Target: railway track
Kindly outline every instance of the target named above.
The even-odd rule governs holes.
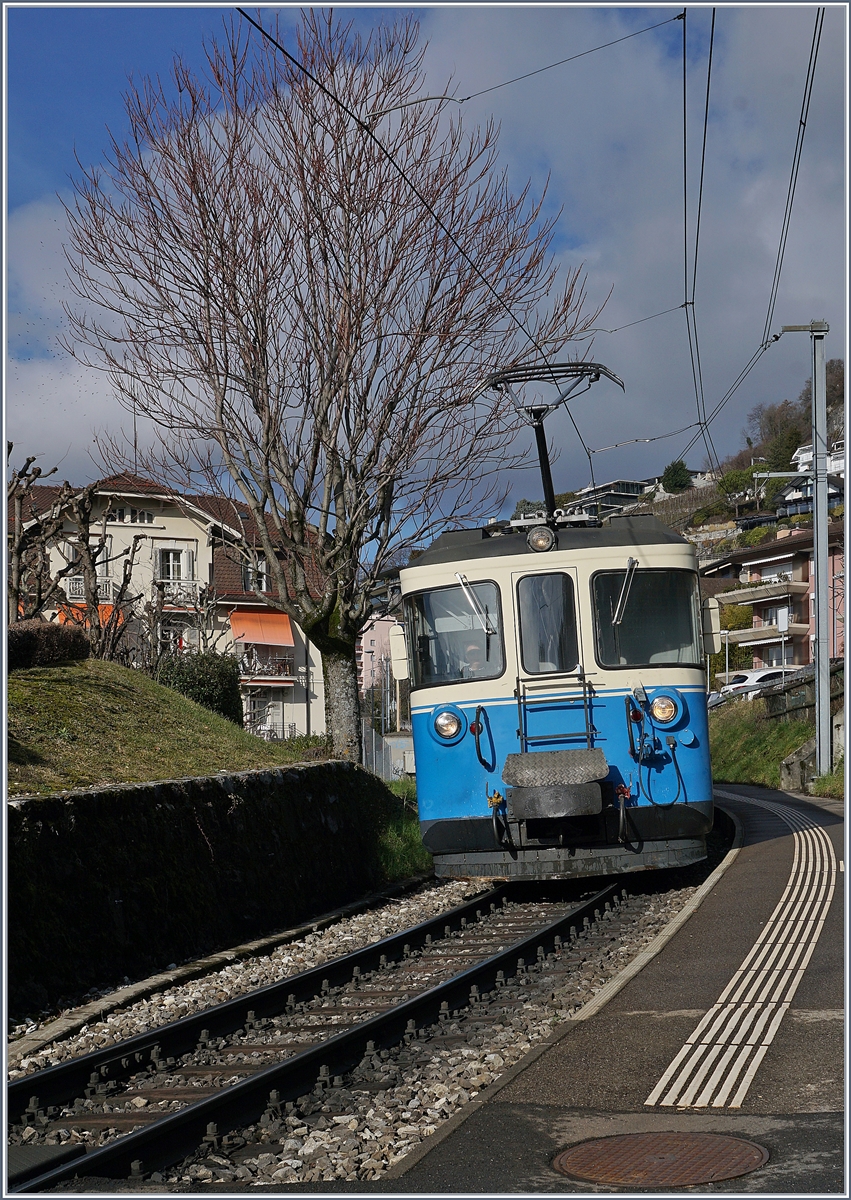
[[[438,916],[343,957],[109,1047],[13,1081],[6,1090],[11,1144],[25,1142],[30,1152],[56,1135],[85,1132],[102,1143],[82,1156],[45,1170],[33,1153],[31,1168],[17,1171],[12,1192],[42,1191],[77,1175],[119,1178],[146,1177],[199,1152],[212,1154],[244,1141],[237,1132],[247,1126],[273,1133],[297,1126],[307,1109],[323,1109],[322,1099],[342,1089],[348,1072],[381,1078],[382,1064],[392,1055],[440,1043],[464,1012],[480,1012],[485,1000],[523,1003],[509,996],[511,983],[552,962],[571,959],[570,944],[602,921],[614,931],[624,894],[617,883],[579,900],[515,902],[504,885]]]

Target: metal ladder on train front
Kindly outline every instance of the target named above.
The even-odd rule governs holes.
[[[582,690],[581,702],[584,728],[548,734],[530,736],[527,732],[527,718],[529,709],[535,706],[550,706],[563,705],[574,709],[580,702],[579,698],[529,695],[536,689],[546,689],[551,693],[555,684],[552,677],[545,680],[530,680],[517,677],[515,691],[518,707],[518,736],[521,753],[527,753],[533,744],[584,739],[586,749],[591,749],[594,730],[591,720],[590,700],[594,690],[582,671],[562,678],[577,681]]]

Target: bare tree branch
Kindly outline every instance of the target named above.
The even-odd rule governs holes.
[[[329,12],[306,11],[298,31],[298,59],[363,122],[376,111],[409,106],[380,120],[380,145],[290,62],[232,22],[221,42],[210,45],[205,79],[175,61],[176,100],[150,81],[131,87],[125,100],[131,133],[113,141],[103,169],[82,172],[68,215],[71,233],[66,253],[79,306],[69,310],[71,354],[108,372],[123,405],[154,423],[160,443],[145,461],[146,472],[184,484],[187,479],[243,504],[272,578],[275,604],[294,619],[324,654],[329,721],[338,753],[357,752],[354,640],[368,614],[370,585],[401,548],[422,543],[443,526],[477,517],[501,498],[506,470],[520,460],[509,448],[517,419],[504,396],[481,397],[483,382],[494,370],[558,351],[590,330],[599,312],[587,304],[582,273],[573,269],[560,285],[551,247],[554,223],[526,187],[515,197],[498,166],[494,125],[467,132],[442,100],[411,104],[423,91],[423,49],[413,17],[378,26],[367,38]]]

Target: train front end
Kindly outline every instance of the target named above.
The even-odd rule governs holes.
[[[713,819],[704,655],[718,641],[716,603],[701,606],[693,546],[651,517],[617,518],[602,527],[557,526],[526,530],[503,525],[442,535],[402,576],[405,651],[397,637],[394,658],[398,670],[405,652],[411,682],[411,704],[421,830],[439,876],[489,876],[544,879],[608,874],[688,864],[706,856],[705,838]]]

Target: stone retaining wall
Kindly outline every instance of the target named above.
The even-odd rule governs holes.
[[[10,1009],[17,1013],[51,1004],[94,986],[115,984],[287,925],[354,899],[382,883],[378,853],[379,835],[395,799],[377,778],[349,763],[331,762],[200,778],[75,791],[44,798],[17,798],[8,804],[8,980]]]

